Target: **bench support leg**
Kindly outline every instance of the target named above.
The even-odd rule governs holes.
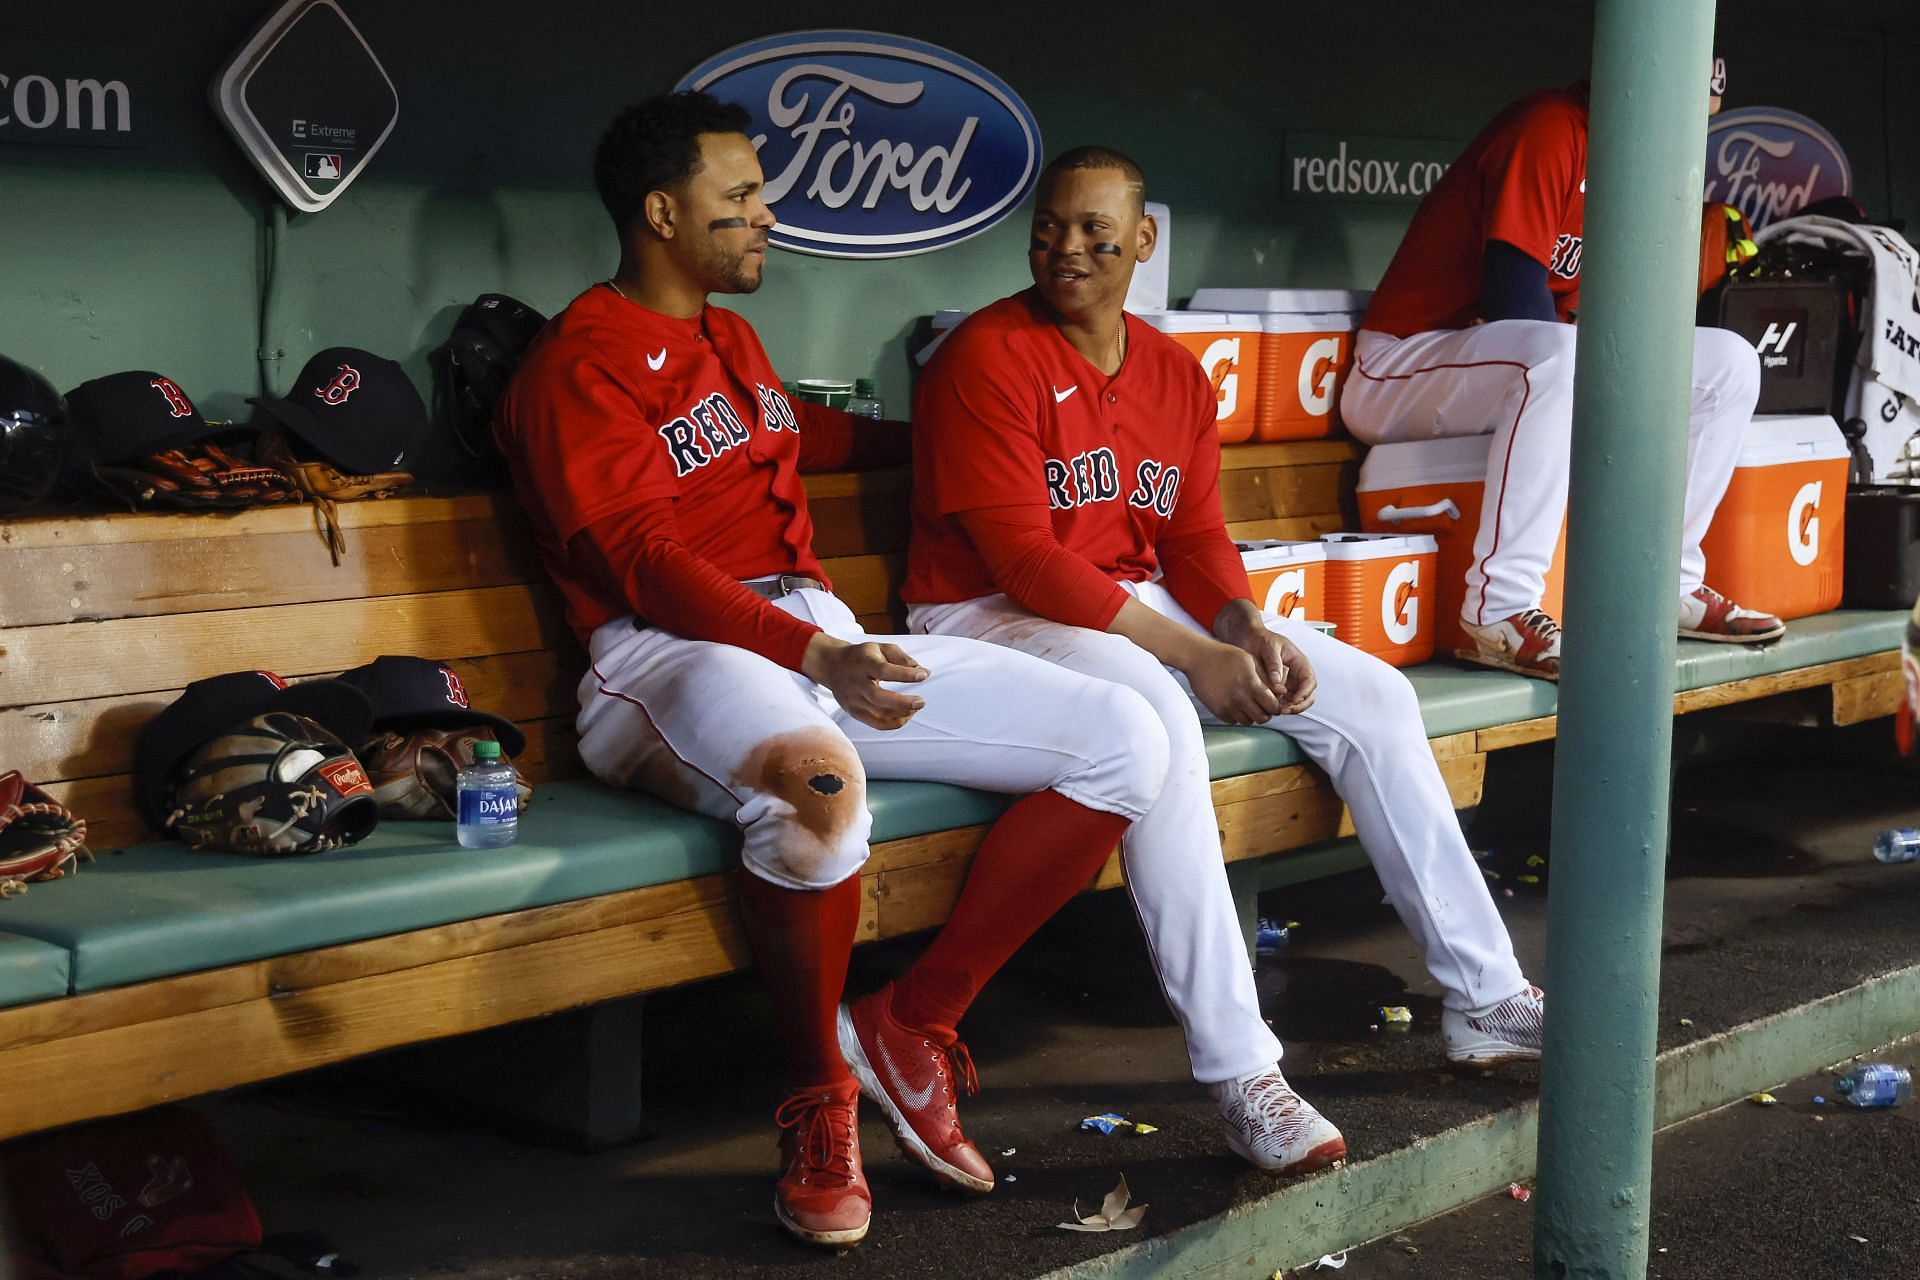
[[[401,1055],[400,1070],[412,1080],[430,1079],[435,1092],[454,1097],[500,1127],[534,1141],[587,1152],[630,1142],[641,1136],[641,1064],[643,996],[634,996],[418,1047]]]
[[[1256,964],[1256,943],[1258,912],[1258,895],[1261,887],[1260,864],[1259,859],[1247,859],[1227,864],[1226,869],[1238,923],[1241,930],[1250,966]]]

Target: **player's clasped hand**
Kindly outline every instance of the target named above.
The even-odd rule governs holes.
[[[1213,643],[1207,647],[1202,657],[1186,670],[1192,692],[1210,712],[1224,723],[1238,725],[1258,725],[1280,713],[1281,705],[1259,663],[1245,649],[1226,643]]]
[[[1317,678],[1309,662],[1294,644],[1284,637],[1261,626],[1254,634],[1242,641],[1242,645],[1267,675],[1268,685],[1279,701],[1279,714],[1288,715],[1299,714],[1312,706],[1317,688]]]
[[[917,683],[926,680],[930,673],[897,645],[875,642],[851,644],[822,633],[811,639],[802,663],[803,675],[828,688],[842,707],[858,721],[876,729],[890,730],[902,727],[925,705],[924,698],[886,688],[883,683]]]

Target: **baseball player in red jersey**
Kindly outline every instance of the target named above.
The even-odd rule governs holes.
[[[1354,368],[1341,393],[1340,414],[1355,436],[1370,444],[1459,435],[1492,434],[1482,514],[1468,576],[1461,623],[1476,646],[1459,657],[1552,680],[1559,675],[1560,625],[1539,606],[1565,514],[1571,439],[1575,332],[1582,250],[1588,128],[1587,84],[1525,97],[1498,114],[1424,198],[1362,321]],[[1728,330],[1696,329],[1678,615],[1681,636],[1734,644],[1775,640],[1786,630],[1778,618],[1742,608],[1707,586],[1701,541],[1727,488],[1759,394],[1759,362],[1751,343]],[[1716,58],[1708,110],[1716,109],[1725,78],[1724,63]]]
[[[1162,796],[1122,839],[1123,868],[1166,995],[1186,1034],[1193,1072],[1216,1096],[1231,1147],[1264,1170],[1301,1173],[1344,1157],[1340,1133],[1290,1088],[1277,1064],[1282,1048],[1262,1018],[1229,890],[1211,796],[1201,723],[1263,725],[1290,735],[1332,778],[1390,897],[1444,990],[1447,1056],[1461,1063],[1538,1057],[1544,1003],[1520,972],[1507,934],[1462,837],[1407,680],[1373,656],[1256,608],[1220,508],[1216,393],[1195,358],[1122,308],[1135,265],[1150,258],[1157,234],[1136,164],[1113,150],[1081,147],[1052,161],[1038,185],[1029,263],[1035,287],[987,307],[956,328],[926,371],[916,400],[914,526],[905,595],[912,631],[987,639],[1143,694],[1167,729],[1172,758]]]
[[[742,110],[697,93],[650,98],[614,120],[596,152],[595,180],[620,236],[618,273],[580,295],[537,338],[503,400],[494,425],[548,570],[592,659],[579,688],[580,754],[595,776],[737,825],[743,840],[739,903],[760,973],[771,989],[785,1049],[789,1094],[777,1113],[783,1151],[775,1213],[799,1239],[842,1247],[864,1237],[871,1208],[857,1143],[856,1100],[862,1090],[879,1105],[909,1155],[951,1184],[984,1192],[994,1172],[960,1129],[955,1100],[976,1078],[954,1028],[979,987],[1040,923],[1093,876],[1127,826],[1156,800],[1167,767],[1166,735],[1146,702],[1129,691],[987,645],[943,639],[868,636],[832,591],[810,547],[812,529],[799,471],[846,465],[864,445],[870,457],[904,457],[903,427],[886,423],[864,440],[850,415],[788,400],[751,326],[706,297],[758,288],[773,217],[760,197],[762,174]],[[868,777],[931,779],[1024,795],[988,833],[947,926],[900,981],[841,1007],[870,826]]]

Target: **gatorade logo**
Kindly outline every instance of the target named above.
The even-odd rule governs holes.
[[[1337,370],[1342,354],[1342,341],[1339,336],[1321,338],[1310,344],[1304,353],[1298,379],[1298,391],[1301,404],[1311,416],[1326,416],[1331,409],[1337,378]]]
[[[1304,604],[1306,571],[1301,567],[1279,573],[1269,585],[1263,603],[1263,611],[1285,618],[1300,620],[1305,620],[1305,609]]]
[[[1207,370],[1218,404],[1216,420],[1230,419],[1237,411],[1237,393],[1240,380],[1238,370],[1241,353],[1241,339],[1224,337],[1214,340],[1201,355],[1201,365]]]
[[[1388,639],[1396,645],[1412,643],[1418,631],[1419,615],[1417,595],[1419,563],[1416,559],[1396,564],[1388,575],[1381,597],[1381,622]]]
[[[1822,482],[1814,481],[1801,486],[1788,511],[1787,528],[1790,555],[1797,565],[1804,567],[1812,565],[1819,554],[1819,527],[1818,510],[1822,494]]]

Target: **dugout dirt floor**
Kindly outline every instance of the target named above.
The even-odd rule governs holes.
[[[1033,1275],[1196,1221],[1261,1193],[1269,1184],[1223,1148],[1210,1102],[1188,1076],[1180,1038],[1161,1000],[1124,895],[1109,892],[1072,903],[988,990],[963,1028],[985,1086],[962,1117],[1003,1178],[991,1197],[966,1200],[938,1190],[902,1159],[869,1107],[861,1134],[877,1210],[869,1240],[845,1256],[802,1249],[776,1230],[771,1210],[777,1070],[765,1001],[749,974],[651,998],[642,1090],[651,1138],[587,1156],[519,1141],[400,1081],[391,1061],[376,1059],[198,1101],[234,1148],[269,1232],[318,1232],[365,1276],[578,1277],[666,1276],[1000,1277]],[[1920,776],[1893,766],[1776,755],[1763,764],[1696,766],[1681,778],[1667,893],[1661,1047],[1696,1039],[1920,961],[1920,865],[1881,867],[1869,851],[1879,827],[1920,824]],[[1920,1275],[1920,1112],[1811,1117],[1797,1085],[1782,1108],[1734,1108],[1668,1132],[1657,1148],[1654,1273],[1666,1279]],[[1266,894],[1262,912],[1298,921],[1289,948],[1260,965],[1262,996],[1286,1043],[1288,1076],[1343,1129],[1356,1160],[1376,1155],[1533,1095],[1538,1072],[1524,1067],[1465,1077],[1443,1069],[1434,987],[1368,871]],[[1530,1208],[1510,1201],[1482,1204],[1404,1232],[1419,1254],[1390,1241],[1353,1253],[1341,1278],[1530,1276]],[[1494,886],[1529,974],[1543,983],[1545,885],[1519,884],[1529,854],[1545,853],[1544,815],[1512,803],[1483,811],[1473,830],[1502,878]],[[1076,1202],[1089,1213],[1122,1173],[1149,1213],[1137,1232],[1085,1236],[1057,1230]],[[1494,756],[1488,797],[1543,795],[1544,747]],[[856,953],[854,983],[863,990],[902,968],[918,947],[911,938]],[[1077,1129],[1081,1117],[1112,1109],[1159,1127],[1155,1134],[1104,1137]],[[1411,1031],[1371,1030],[1384,1003],[1413,1009]],[[1890,756],[1885,721],[1847,739]]]

